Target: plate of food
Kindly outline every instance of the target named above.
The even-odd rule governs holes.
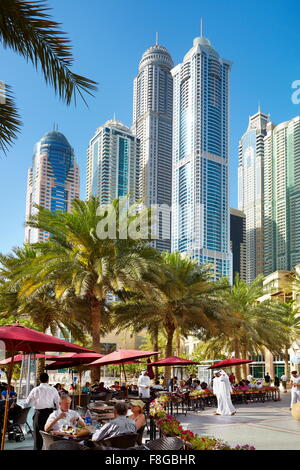
[[[61,429],[61,431],[67,434],[72,435],[77,431],[71,426],[69,425],[63,425]]]

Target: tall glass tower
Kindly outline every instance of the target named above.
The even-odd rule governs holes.
[[[26,220],[36,212],[34,204],[41,206],[53,212],[58,211],[70,211],[73,199],[80,197],[80,174],[78,165],[76,163],[73,149],[64,135],[56,130],[53,130],[45,134],[35,147],[32,166],[28,170],[27,192],[26,205]],[[25,227],[25,243],[32,243],[46,241],[49,237],[49,233],[29,227]]]
[[[194,38],[193,46],[186,55],[182,63],[173,68],[173,158],[172,251],[178,251],[189,254],[201,263],[209,262],[214,264],[214,277],[228,276],[231,280],[232,258],[230,247],[228,184],[229,113],[229,86],[231,62],[221,58],[208,39],[201,37]]]
[[[149,207],[152,205],[163,206],[160,215],[158,226],[158,239],[150,243],[159,249],[169,251],[171,247],[170,232],[170,213],[167,208],[171,208],[172,162],[172,116],[173,80],[170,72],[173,65],[172,59],[167,49],[157,43],[146,50],[140,62],[138,74],[134,81],[133,124],[132,129],[134,134],[139,138],[141,145],[140,171],[139,176],[140,197],[143,203]],[[163,224],[161,216],[168,218],[169,222]]]
[[[87,198],[94,196],[99,197],[102,204],[107,204],[118,197],[122,197],[128,194],[131,203],[137,201],[139,196],[139,184],[138,186],[139,177],[140,142],[132,133],[130,129],[120,122],[115,120],[110,120],[96,130],[95,136],[91,140],[89,144],[88,151],[87,180]]]
[[[248,127],[241,139],[239,145],[238,191],[238,203],[239,209],[245,213],[246,217],[246,280],[249,284],[260,274],[264,273],[264,166],[264,138],[266,135],[266,130],[269,120],[269,116],[262,113],[259,108],[257,113],[249,117],[249,122]]]
[[[278,270],[292,270],[300,261],[300,144],[300,117],[298,116],[276,126],[270,122],[267,126],[267,134],[264,140],[265,161],[264,166],[264,241],[265,245],[264,274],[267,275]]]

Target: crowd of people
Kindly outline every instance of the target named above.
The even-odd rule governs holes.
[[[85,426],[84,421],[77,411],[70,409],[72,400],[70,395],[58,384],[53,387],[49,385],[49,378],[48,374],[44,373],[40,375],[40,385],[34,388],[30,393],[26,401],[29,406],[33,406],[35,410],[33,420],[34,450],[41,450],[43,445],[43,440],[40,431],[50,432],[59,435],[63,433],[62,428],[70,426]],[[128,406],[125,402],[117,402],[114,407],[114,417],[111,421],[95,431],[92,437],[92,441],[98,441],[121,434],[135,433],[140,429],[144,427],[146,423],[146,419],[143,411],[145,404],[142,400],[133,400],[131,404],[129,417],[128,414],[129,411]],[[100,387],[102,392],[104,384],[96,380],[96,383],[89,387],[90,391],[93,389],[98,392]],[[115,382],[113,386],[115,389],[119,389],[119,383]]]
[[[198,380],[195,374],[191,374],[187,380],[178,380],[177,376],[170,378],[165,388],[163,375],[154,381],[150,380],[147,370],[143,370],[140,374],[136,385],[130,385],[116,381],[112,385],[108,386],[97,380],[92,384],[87,381],[82,389],[82,393],[90,394],[92,399],[104,399],[109,394],[118,394],[126,391],[126,396],[135,394],[139,399],[131,401],[130,407],[124,402],[117,402],[114,409],[114,419],[95,431],[92,437],[92,441],[99,441],[119,434],[136,432],[146,424],[144,411],[145,403],[141,400],[154,397],[161,391],[184,393],[196,390],[201,390],[207,393],[212,392],[216,396],[218,406],[215,415],[229,415],[233,416],[236,412],[231,400],[231,391],[246,391],[255,388],[261,388],[273,384],[278,388],[282,383],[283,391],[286,392],[287,384],[291,384],[291,407],[300,400],[300,375],[295,371],[291,371],[291,378],[284,375],[279,379],[276,375],[273,381],[268,373],[261,379],[256,379],[250,375],[238,382],[232,372],[228,374],[222,370],[214,372],[214,378],[208,383]],[[70,409],[72,401],[71,397],[72,387],[69,391],[59,383],[54,386],[49,386],[49,375],[44,373],[40,375],[40,385],[32,389],[26,400],[26,404],[35,410],[33,418],[34,450],[42,450],[43,442],[40,431],[44,431],[59,434],[63,426],[84,426],[84,422],[78,412]],[[0,390],[1,400],[5,401],[7,390],[3,385]],[[17,398],[13,386],[10,391],[10,398]]]

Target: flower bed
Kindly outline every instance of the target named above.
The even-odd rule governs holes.
[[[174,417],[166,413],[164,406],[169,402],[169,397],[163,396],[152,401],[149,408],[150,414],[156,421],[157,425],[163,434],[167,436],[175,436],[181,439],[191,446],[194,450],[256,450],[253,446],[246,445],[242,446],[239,445],[233,448],[223,441],[214,437],[208,436],[201,437],[201,436],[188,430],[184,430],[178,420]]]

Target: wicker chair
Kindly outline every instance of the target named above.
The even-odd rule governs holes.
[[[50,445],[57,441],[62,441],[67,442],[67,440],[61,436],[56,436],[51,434],[44,431],[39,431],[43,439],[43,450],[49,450]]]
[[[80,450],[78,451],[87,450],[91,450],[87,447],[82,445],[75,441],[71,440],[63,440],[61,439],[50,444],[47,450],[52,450],[59,451],[64,450],[75,451]]]
[[[136,441],[138,445],[142,445],[142,442],[144,430],[146,426],[146,423],[145,425],[141,427],[141,428],[137,430],[137,439]]]
[[[120,449],[127,449],[127,448],[135,446],[136,442],[137,442],[138,434],[136,433],[131,433],[127,434],[122,434],[107,438],[99,442],[99,446],[100,445],[107,447],[112,447]]]
[[[165,450],[167,451],[172,450],[176,451],[185,449],[185,442],[184,442],[180,439],[176,437],[164,437],[162,438],[147,442],[143,447],[148,449],[149,450],[161,451]]]

